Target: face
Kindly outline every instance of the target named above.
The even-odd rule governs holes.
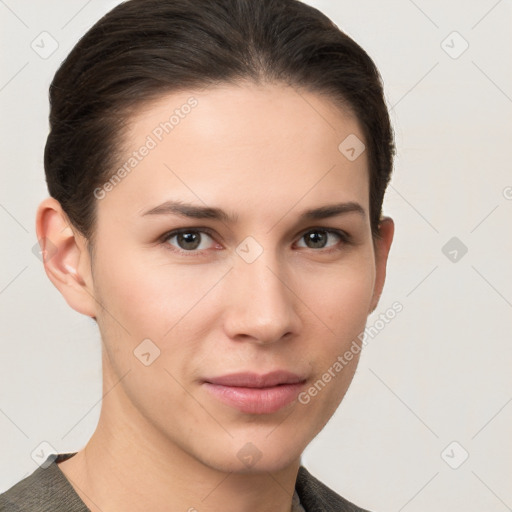
[[[359,358],[358,338],[380,293],[382,278],[370,230],[368,164],[366,152],[350,160],[337,148],[350,134],[364,140],[358,121],[321,96],[283,86],[242,84],[169,94],[133,116],[119,167],[125,166],[116,179],[97,191],[97,221],[92,277],[97,319],[104,345],[104,369],[110,382],[116,383],[125,400],[125,415],[144,426],[148,436],[178,449],[199,462],[224,471],[277,470],[294,461],[335,412],[351,381]]]

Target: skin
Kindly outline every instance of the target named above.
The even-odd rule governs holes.
[[[394,234],[393,220],[384,216],[380,225],[381,240],[372,240],[369,218],[369,181],[367,153],[350,162],[337,147],[351,133],[364,140],[358,120],[322,96],[281,85],[244,83],[170,94],[151,103],[132,117],[126,147],[129,153],[140,147],[154,128],[193,95],[199,104],[114,188],[98,201],[94,251],[92,261],[85,240],[71,225],[55,198],[44,199],[37,212],[37,238],[49,238],[58,250],[45,264],[46,273],[73,309],[96,319],[101,333],[104,395],[98,426],[87,445],[72,458],[58,465],[92,512],[163,510],[249,512],[289,512],[302,452],[335,412],[352,380],[359,356],[355,356],[307,405],[295,401],[272,414],[247,414],[219,401],[205,390],[202,379],[242,371],[262,374],[281,368],[307,377],[306,390],[319,379],[364,329],[368,314],[376,308],[384,284],[387,258]],[[141,215],[146,211],[170,199],[217,207],[238,216],[237,222],[186,218],[173,215]],[[365,213],[351,212],[320,220],[298,221],[303,210],[349,201],[361,204]],[[178,228],[210,228],[195,253],[179,254],[188,248],[176,237],[160,240],[163,234]],[[147,367],[132,352],[147,337],[159,348],[161,354]],[[248,264],[235,250],[250,235],[264,250],[256,260]],[[237,454],[249,442],[262,456],[251,466],[244,465]],[[343,230],[352,237],[351,245],[319,228]],[[314,229],[325,245],[309,245],[304,235]]]

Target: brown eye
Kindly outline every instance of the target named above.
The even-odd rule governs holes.
[[[210,247],[207,245],[213,241],[209,234],[200,230],[195,230],[188,229],[184,230],[179,230],[168,233],[164,238],[164,242],[177,248],[178,251],[191,252],[201,250],[205,250]]]

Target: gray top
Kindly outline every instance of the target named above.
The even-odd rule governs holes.
[[[54,455],[50,455],[44,463],[30,475],[13,486],[0,496],[0,512],[90,512],[57,464],[73,456],[77,452]],[[300,466],[297,478],[295,490],[292,502],[292,512],[368,512],[350,503],[323,484],[309,473],[304,467]]]

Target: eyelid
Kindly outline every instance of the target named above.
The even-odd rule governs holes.
[[[205,233],[216,242],[216,238],[212,229],[205,227],[200,227],[193,226],[191,227],[177,228],[169,231],[159,237],[158,241],[169,249],[173,252],[181,255],[182,254],[186,256],[203,256],[208,250],[202,250],[186,251],[182,249],[172,246],[166,242],[171,238],[172,238],[181,233],[196,232]]]
[[[355,244],[351,235],[345,231],[337,228],[318,226],[314,226],[300,232],[297,240],[300,240],[306,234],[313,231],[322,231],[327,233],[336,235],[339,239],[339,243],[324,248],[314,249],[306,247],[300,247],[300,251],[308,250],[313,253],[317,253],[320,255],[326,255],[341,251],[349,246],[353,246]]]
[[[299,232],[293,239],[299,240],[306,234],[312,231],[322,231],[336,235],[340,238],[341,245],[350,245],[354,243],[351,235],[345,231],[340,229],[322,226],[312,226]],[[169,239],[184,232],[197,232],[207,234],[212,240],[217,241],[214,230],[206,227],[196,226],[189,227],[177,228],[167,232],[160,237],[159,238],[159,242],[167,246],[171,245],[166,243]],[[172,251],[179,254],[184,254],[187,256],[199,256],[204,255],[207,251],[206,249],[202,250],[186,251],[172,246]],[[336,245],[332,247],[316,249],[302,248],[300,249],[309,249],[315,252],[324,253],[328,253],[337,250],[338,246]]]
[[[314,226],[302,231],[298,234],[298,238],[300,238],[306,234],[312,231],[323,231],[332,234],[337,235],[343,242],[348,243],[350,242],[352,238],[350,234],[345,231],[341,229],[329,227],[321,226]]]

